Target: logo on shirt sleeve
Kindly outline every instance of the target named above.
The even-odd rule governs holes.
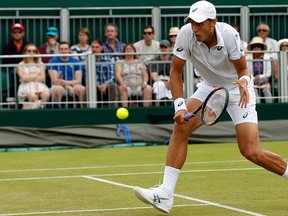
[[[177,48],[176,51],[179,52],[183,51],[185,49],[181,48]]]

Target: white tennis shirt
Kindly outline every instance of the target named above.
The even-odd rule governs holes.
[[[217,38],[217,44],[209,49],[203,42],[198,42],[192,30],[191,24],[189,23],[183,26],[180,30],[177,35],[176,42],[174,47],[173,54],[182,59],[186,61],[190,60],[195,68],[197,75],[201,76],[204,82],[212,86],[225,86],[229,89],[236,86],[231,83],[239,78],[234,67],[230,60],[237,60],[244,56],[244,51],[239,34],[233,27],[228,24],[220,22],[217,22],[215,27]]]

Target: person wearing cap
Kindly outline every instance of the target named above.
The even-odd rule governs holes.
[[[151,53],[156,53],[160,52],[159,47],[159,41],[154,40],[155,33],[154,28],[153,26],[149,25],[147,26],[145,26],[143,30],[143,39],[134,43],[134,45],[137,51],[137,53],[146,53],[144,52]],[[142,54],[138,55],[138,57],[139,60],[145,63],[158,56],[156,55],[158,54]]]
[[[272,103],[271,85],[269,81],[269,79],[271,76],[271,61],[272,59],[269,53],[264,53],[267,49],[267,45],[264,43],[262,38],[258,36],[254,36],[251,41],[247,47],[248,51],[258,51],[253,53],[249,52],[246,56],[247,64],[248,69],[253,73],[254,86],[255,90],[257,104],[261,102],[261,99],[258,97],[262,95],[265,97],[265,102],[268,103]],[[264,52],[259,52],[259,51],[263,51]]]
[[[167,40],[161,40],[160,43],[160,51],[164,53],[151,60],[152,63],[149,64],[150,71],[153,84],[153,92],[157,101],[155,102],[155,106],[159,106],[160,104],[160,100],[172,100],[172,94],[170,88],[169,78],[170,68],[172,57],[169,53],[170,46],[170,42]],[[158,63],[153,63],[154,61]]]
[[[48,27],[46,34],[47,38],[47,42],[43,44],[39,47],[39,50],[40,54],[56,54],[60,53],[58,51],[59,42],[58,41],[59,36],[59,32],[57,27],[51,26],[53,27]],[[51,58],[52,60],[52,57],[42,57],[42,62],[44,63],[48,63]]]
[[[20,55],[24,52],[24,47],[29,43],[24,39],[25,33],[25,29],[23,25],[19,23],[16,23],[11,26],[11,34],[12,40],[7,43],[3,48],[2,53],[2,55]],[[14,97],[18,94],[16,92],[18,88],[19,82],[19,78],[20,77],[16,76],[16,72],[14,67],[9,67],[8,70],[11,76],[12,83],[12,87],[11,85],[9,91],[9,95],[10,97]],[[22,58],[16,58],[10,57],[12,58],[3,58],[2,60],[2,64],[17,64],[22,61]],[[13,84],[16,83],[16,86]]]
[[[171,45],[169,51],[171,51],[172,53],[175,44],[177,35],[179,31],[179,28],[177,27],[171,27],[169,31],[169,38]]]
[[[207,1],[198,1],[191,6],[188,17],[184,20],[189,22],[181,28],[177,35],[172,61],[170,73],[170,84],[174,102],[175,114],[173,118],[175,122],[173,131],[168,148],[166,164],[164,171],[163,183],[159,186],[152,189],[146,189],[138,187],[133,187],[133,192],[139,200],[147,204],[151,204],[155,209],[167,213],[171,211],[173,203],[173,196],[179,174],[181,169],[185,162],[187,154],[188,142],[188,137],[198,128],[203,125],[202,121],[197,118],[192,118],[188,121],[184,121],[184,114],[195,111],[202,103],[208,95],[215,87],[220,86],[226,87],[231,95],[227,110],[235,126],[238,145],[240,151],[242,155],[252,162],[274,173],[287,178],[288,176],[287,162],[280,156],[267,150],[263,150],[259,143],[259,138],[258,121],[256,109],[256,100],[253,80],[250,72],[247,67],[244,51],[239,34],[231,25],[221,22],[217,22],[215,5]],[[182,73],[187,60],[190,60],[203,80],[197,87],[198,87],[194,94],[186,100],[183,97]],[[185,71],[189,74],[193,71]]]

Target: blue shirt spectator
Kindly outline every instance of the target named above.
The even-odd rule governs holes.
[[[74,63],[79,63],[81,62],[77,59],[73,57],[69,57],[67,61],[63,62],[60,57],[56,56],[58,57],[54,57],[49,61],[49,65],[51,63],[71,63],[73,64],[61,65],[50,65],[48,66],[48,70],[56,70],[58,73],[59,77],[60,77],[64,80],[74,80],[74,72],[77,71],[81,70],[81,66],[79,65],[74,65]]]

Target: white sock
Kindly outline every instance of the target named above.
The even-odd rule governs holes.
[[[285,173],[282,175],[283,177],[288,179],[288,164],[287,164]]]
[[[163,184],[162,184],[166,191],[168,196],[172,198],[174,193],[174,189],[175,189],[178,178],[180,171],[180,170],[169,166],[165,166],[163,181]]]

